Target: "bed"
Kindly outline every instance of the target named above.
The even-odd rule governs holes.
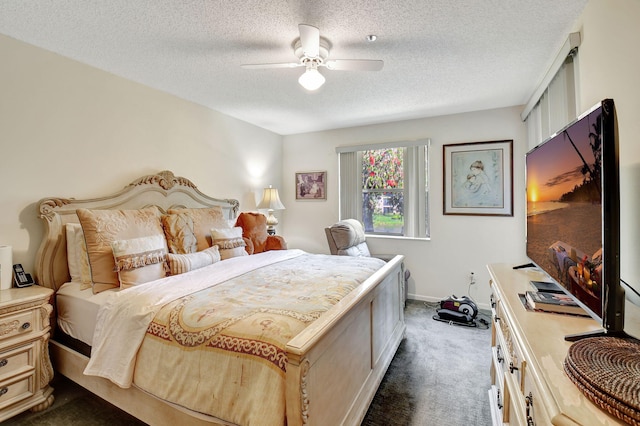
[[[359,425],[405,333],[403,310],[403,256],[397,256],[387,262],[328,255],[313,255],[296,249],[233,257],[180,275],[173,275],[129,288],[114,288],[96,293],[73,280],[69,266],[67,237],[80,212],[158,209],[160,214],[183,209],[219,209],[231,228],[240,206],[236,200],[214,198],[201,193],[190,180],[166,171],[141,177],[111,196],[81,200],[51,197],[39,201],[39,213],[45,224],[45,235],[36,256],[36,276],[39,284],[57,291],[54,312],[56,329],[49,345],[54,370],[148,424],[216,424]],[[262,294],[262,287],[276,287],[275,282],[292,289],[293,294]],[[220,320],[223,305],[239,313],[238,320]],[[216,323],[234,323],[225,329],[224,338],[213,338]],[[262,329],[258,347],[248,335],[247,326]],[[207,335],[194,333],[192,325],[205,317]],[[235,379],[217,379],[218,371],[236,370]],[[172,348],[160,349],[161,340],[170,333],[174,340]],[[229,405],[246,407],[232,414],[215,411]],[[120,332],[141,318],[146,318],[128,335]],[[333,275],[318,279],[314,271],[333,270]],[[211,348],[227,350],[218,361]],[[210,346],[198,353],[196,345],[203,340]],[[136,310],[145,307],[131,319],[122,313]],[[256,299],[257,307],[242,307],[249,299]],[[272,390],[259,397],[255,386]],[[169,364],[151,365],[158,359],[167,359]],[[231,363],[235,357],[243,361],[240,367]],[[202,300],[212,300],[213,306],[204,306]],[[256,367],[248,359],[259,358]],[[116,372],[111,377],[104,369]],[[228,301],[242,301],[236,305]]]

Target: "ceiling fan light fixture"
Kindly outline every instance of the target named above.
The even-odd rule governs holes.
[[[325,77],[317,70],[317,66],[312,66],[308,65],[306,71],[299,77],[298,81],[301,86],[307,90],[314,91],[321,87],[325,82]]]
[[[299,67],[305,67],[305,71],[298,79],[299,84],[308,91],[314,91],[320,88],[325,82],[325,77],[318,71],[318,67],[324,67],[330,71],[334,70],[355,71],[380,71],[385,63],[381,60],[361,59],[329,59],[331,44],[328,40],[320,36],[318,28],[305,24],[298,24],[300,36],[292,44],[294,55],[298,58],[298,62],[282,63],[244,64],[240,67],[247,69],[269,69]],[[370,33],[366,38],[373,42],[377,37]]]

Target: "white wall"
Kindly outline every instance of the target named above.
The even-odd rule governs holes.
[[[295,135],[284,137],[283,185],[281,196],[287,209],[280,213],[286,222],[287,239],[290,246],[313,252],[329,253],[323,228],[338,220],[338,179],[336,146],[355,145],[365,143],[431,138],[430,173],[431,237],[429,241],[419,240],[367,238],[372,251],[380,253],[399,253],[406,256],[406,264],[412,273],[409,291],[411,298],[437,300],[449,295],[470,295],[482,305],[488,306],[490,292],[485,264],[495,262],[517,263],[526,261],[524,250],[524,179],[523,166],[527,143],[525,127],[520,118],[521,107],[508,108],[352,128]],[[499,140],[514,139],[514,217],[443,216],[443,179],[442,160],[443,144]],[[294,173],[308,170],[326,170],[328,177],[327,201],[295,201]],[[468,275],[471,270],[475,272],[477,284],[469,292]]]
[[[2,209],[0,220],[0,244],[13,246],[14,263],[21,263],[31,272],[44,227],[37,215],[36,202],[42,198],[52,196],[83,198],[105,196],[117,191],[137,177],[167,169],[190,179],[205,193],[214,196],[240,199],[242,210],[252,210],[265,185],[281,186],[282,137],[203,107],[0,35],[0,147],[0,198]]]
[[[591,0],[585,9],[575,29],[581,31],[583,41],[579,49],[578,59],[580,72],[579,83],[580,110],[584,111],[604,98],[612,98],[616,105],[620,147],[621,192],[620,196],[621,212],[621,278],[640,291],[640,220],[638,216],[640,208],[640,56],[637,52],[640,44],[640,31],[637,26],[640,21],[640,1],[632,0]]]

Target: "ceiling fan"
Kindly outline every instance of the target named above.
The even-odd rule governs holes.
[[[279,63],[251,64],[244,64],[240,67],[247,69],[260,69],[305,67],[306,71],[301,75],[298,81],[305,89],[312,91],[317,89],[323,85],[325,81],[325,77],[318,71],[318,67],[324,67],[330,70],[369,71],[380,71],[385,63],[381,60],[338,59],[328,60],[331,44],[325,39],[320,37],[319,29],[313,26],[305,24],[299,24],[299,29],[300,37],[295,40],[293,44],[294,54],[299,58],[299,62]]]

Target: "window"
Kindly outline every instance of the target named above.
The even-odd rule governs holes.
[[[346,147],[340,147],[335,150],[339,153],[340,193],[340,219],[356,218],[362,221],[368,234],[422,238],[429,238],[428,215],[428,154],[429,140]]]

